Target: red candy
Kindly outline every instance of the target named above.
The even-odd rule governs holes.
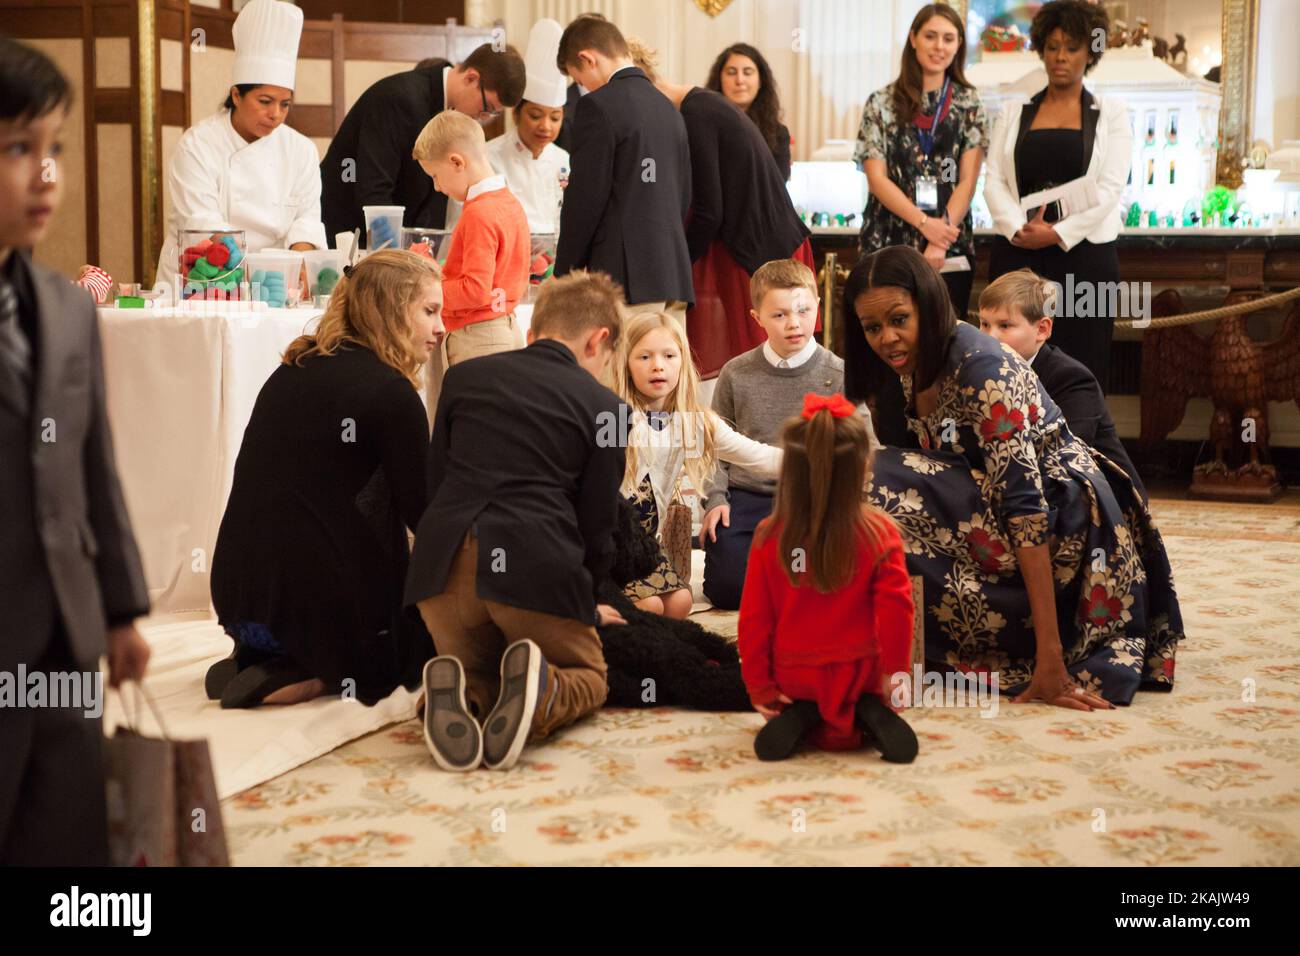
[[[206,252],[205,256],[209,264],[219,268],[225,266],[229,260],[231,254],[229,249],[224,243],[213,243]]]

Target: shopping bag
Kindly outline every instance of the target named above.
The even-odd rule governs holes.
[[[666,508],[666,514],[661,526],[661,545],[683,585],[689,585],[691,575],[692,555],[692,510],[682,499],[679,487],[674,489],[674,496]]]
[[[125,686],[119,696],[128,720],[105,743],[110,862],[122,866],[229,866],[229,860],[212,762],[207,740],[174,740],[169,737],[156,704],[140,683],[134,683],[136,706],[131,708]],[[147,737],[139,728],[142,697],[158,722],[161,738]]]

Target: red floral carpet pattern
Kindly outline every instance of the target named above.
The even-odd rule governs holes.
[[[510,773],[442,774],[428,757],[417,721],[389,727],[224,802],[225,821],[235,864],[309,866],[486,865],[1273,865],[1300,865],[1300,591],[1300,509],[1156,501],[1155,514],[1173,561],[1187,631],[1173,693],[1140,693],[1131,708],[1090,714],[1006,702],[988,719],[976,709],[917,708],[908,712],[922,751],[912,766],[885,765],[874,753],[805,753],[785,763],[762,764],[753,757],[752,738],[762,720],[755,714],[712,715],[670,710],[605,710],[526,754]],[[725,633],[734,633],[734,615],[708,611],[700,620]]]

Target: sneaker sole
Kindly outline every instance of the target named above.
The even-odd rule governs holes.
[[[537,708],[538,682],[542,660],[540,648],[530,640],[522,640],[510,646],[503,656],[501,666],[501,693],[497,703],[484,722],[484,764],[488,769],[507,770],[515,765],[526,743]],[[518,680],[523,677],[522,691],[524,698],[523,708],[519,721],[510,738],[510,745],[503,756],[495,761],[486,754],[486,738],[499,710],[512,701],[520,691]]]
[[[465,681],[463,667],[456,658],[433,658],[426,663],[422,681],[425,694],[425,707],[422,730],[426,746],[437,765],[447,772],[466,772],[477,768],[481,764],[483,753],[483,735],[477,723],[470,714],[465,694]],[[455,688],[459,714],[476,738],[472,757],[464,762],[460,762],[448,756],[435,738],[436,734],[431,728],[435,711],[434,694],[441,694]]]

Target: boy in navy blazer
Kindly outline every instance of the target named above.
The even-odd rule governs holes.
[[[691,263],[683,225],[691,202],[690,159],[685,123],[678,111],[632,62],[626,41],[616,26],[601,18],[585,16],[572,21],[561,38],[557,60],[559,68],[589,92],[578,101],[572,132],[570,182],[562,212],[554,275],[561,276],[575,268],[605,272],[624,287],[629,305],[691,303],[694,299]]]
[[[1004,274],[985,288],[979,302],[981,329],[1013,349],[1031,365],[1049,396],[1060,408],[1073,435],[1117,465],[1128,474],[1145,502],[1148,496],[1139,476],[1118,435],[1097,379],[1085,365],[1049,343],[1053,324],[1051,316],[1056,289],[1052,283],[1027,268]]]

